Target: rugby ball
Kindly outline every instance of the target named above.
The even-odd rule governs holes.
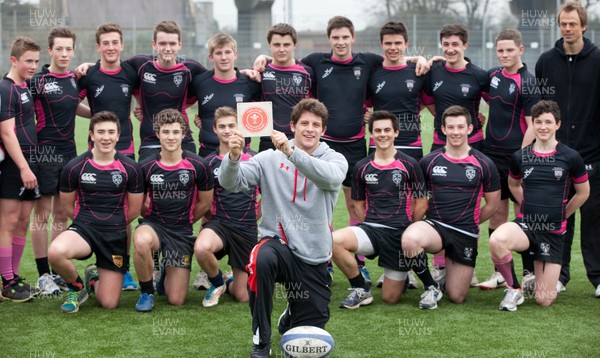
[[[299,358],[319,358],[328,356],[334,348],[334,341],[332,336],[325,330],[314,326],[300,326],[288,330],[282,337],[280,341],[280,345],[283,352],[286,357]]]

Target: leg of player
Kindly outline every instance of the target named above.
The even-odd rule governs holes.
[[[512,258],[511,251],[523,252],[529,248],[529,240],[519,225],[513,222],[507,222],[496,229],[490,238],[489,244],[490,248],[490,255],[496,269],[503,277],[508,287],[506,291],[505,297],[502,301],[499,308],[502,310],[515,311],[518,305],[522,304],[524,300],[521,287],[518,281],[514,268],[514,263]]]
[[[35,201],[22,201],[21,207],[17,224],[14,232],[13,239],[13,258],[12,256],[13,271],[15,275],[19,275],[19,268],[25,245],[26,241],[27,232],[29,228],[30,222],[31,212],[33,208]]]
[[[463,303],[471,286],[471,281],[473,274],[474,268],[455,262],[448,257],[446,257],[446,293],[451,301],[458,304]]]
[[[102,268],[98,268],[98,276],[99,276],[94,288],[95,294],[97,300],[103,308],[112,309],[118,307],[119,302],[122,289],[123,279],[123,273]]]
[[[155,300],[154,294],[153,277],[154,264],[153,253],[158,251],[160,247],[159,240],[153,228],[149,225],[140,225],[135,231],[133,235],[134,247],[134,264],[136,272],[142,292],[135,307],[136,311],[143,312],[148,312],[153,309]]]
[[[246,271],[238,268],[233,267],[233,279],[228,287],[228,292],[239,302],[248,302],[249,298],[247,285],[248,275]],[[226,283],[227,286],[227,280]]]
[[[223,243],[220,237],[211,228],[206,228],[201,230],[195,244],[194,251],[198,262],[201,268],[207,275],[211,285],[202,302],[204,307],[211,307],[217,305],[221,295],[225,293],[226,287],[222,273],[219,269],[218,265],[218,261],[214,254],[215,253],[221,251],[223,248]]]
[[[336,230],[333,234],[333,261],[349,280],[351,293],[345,300],[340,303],[340,308],[354,309],[364,305],[372,304],[373,298],[370,290],[370,286],[366,283],[364,278],[358,269],[358,265],[354,257],[353,253],[358,252],[360,248],[360,242],[363,241],[364,246],[369,246],[373,250],[368,237],[362,229],[355,226]]]
[[[84,287],[84,283],[71,261],[72,259],[88,257],[93,252],[88,243],[75,231],[67,230],[57,237],[51,244],[48,250],[48,259],[53,268],[65,281],[70,289],[66,300],[61,307],[61,311],[67,313],[74,313],[78,311],[81,304],[87,300],[88,296],[88,292]]]
[[[404,285],[409,283],[407,282],[408,272],[397,271],[388,269],[384,269],[384,279],[382,289],[382,300],[389,304],[393,304],[397,303],[400,299],[404,291]]]
[[[544,307],[550,306],[555,300],[558,294],[556,287],[560,273],[561,265],[554,263],[534,260],[535,284],[535,297],[536,303]]]
[[[128,291],[129,290],[137,290],[137,286],[130,272],[129,265],[130,267],[130,252],[132,237],[132,226],[130,222],[127,226],[127,254],[125,258],[126,260],[125,264],[127,265],[127,270],[124,275],[122,290]]]
[[[52,207],[52,196],[46,195],[35,202],[34,209],[34,221],[31,230],[31,241],[39,277],[35,288],[39,290],[41,295],[55,295],[60,293],[60,288],[54,282],[51,276],[50,267],[48,261],[48,222]],[[54,228],[54,219],[53,226]]]
[[[184,304],[188,291],[190,276],[190,270],[186,268],[176,267],[166,267],[165,291],[168,303],[172,305],[179,306]]]

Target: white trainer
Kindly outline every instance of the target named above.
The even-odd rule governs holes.
[[[211,284],[209,280],[208,279],[207,275],[204,271],[200,271],[197,275],[192,286],[198,290],[207,290],[211,288]]]
[[[522,286],[523,294],[526,296],[533,296],[535,291],[535,275],[531,273],[527,273],[523,278],[522,282]]]
[[[429,286],[424,292],[421,296],[421,299],[419,303],[419,307],[423,309],[437,309],[437,302],[439,302],[443,296],[442,291],[438,288],[434,286]]]
[[[212,285],[211,285],[202,302],[203,307],[211,307],[216,306],[219,302],[220,297],[225,293],[226,289],[226,285],[224,283],[223,285],[216,287]]]
[[[60,295],[61,291],[60,287],[55,283],[50,274],[45,273],[41,276],[40,276],[36,284],[36,289],[40,291],[40,295],[45,296],[51,296]]]
[[[494,272],[487,280],[482,282],[478,284],[478,287],[483,290],[491,290],[503,287],[507,287],[507,285],[504,278],[500,272]]]
[[[524,301],[524,297],[521,289],[514,289],[509,287],[504,291],[506,292],[505,296],[501,302],[499,308],[501,310],[513,312],[517,310],[517,306],[522,304]]]

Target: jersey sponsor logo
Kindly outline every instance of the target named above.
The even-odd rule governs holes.
[[[235,94],[232,96],[234,96],[236,103],[240,103],[244,102],[244,95],[242,94]]]
[[[180,171],[179,172],[179,179],[182,184],[185,185],[189,182],[190,178],[190,175],[188,170],[182,170]]]
[[[445,166],[434,166],[432,170],[432,176],[441,176],[446,177],[447,175],[447,167]]]
[[[152,174],[150,178],[151,185],[152,184],[160,184],[164,183],[164,179],[163,174]]]
[[[530,168],[525,170],[523,175],[523,179],[525,179],[531,174],[534,169],[534,167],[532,167]]]
[[[29,102],[30,101],[29,98],[28,93],[21,93],[21,103],[24,104]]]
[[[263,73],[263,80],[276,80],[276,77],[274,72],[272,71],[267,71]]]
[[[392,173],[392,180],[395,185],[399,185],[402,181],[402,175],[400,170],[394,170]]]
[[[205,105],[206,104],[214,97],[214,93],[212,93],[210,94],[205,96],[201,104],[201,105]]]
[[[329,76],[333,70],[333,67],[329,67],[331,68],[326,69],[323,75],[322,76],[323,79]]]
[[[465,95],[465,98],[468,94],[470,89],[470,85],[468,84],[461,84],[461,91],[464,97]]]
[[[409,92],[413,92],[412,91],[414,87],[415,81],[410,79],[405,81],[406,82],[406,86],[409,91]]]
[[[125,84],[121,84],[120,86],[122,90],[122,93],[127,97],[128,97],[130,92],[130,88],[129,85]]]
[[[472,258],[474,250],[472,247],[465,247],[464,250],[464,254],[465,258],[470,260]]]
[[[591,171],[593,170],[593,166],[590,164],[585,164],[585,170],[587,171]]]
[[[551,255],[549,254],[550,250],[550,244],[548,243],[540,243],[541,255],[547,256]]]
[[[103,84],[102,86],[98,87],[95,91],[94,98],[96,98],[103,92],[104,86]]]
[[[467,178],[471,181],[475,178],[476,175],[476,171],[475,167],[471,166],[466,166],[465,174]]]
[[[156,83],[156,75],[151,73],[146,72],[144,75],[143,81],[147,83],[154,84]]]
[[[96,184],[96,174],[94,173],[83,173],[80,178],[81,183],[90,184]]]
[[[181,73],[176,73],[173,78],[173,82],[178,88],[183,81],[183,77]]]
[[[381,89],[385,86],[386,82],[387,81],[383,81],[383,82],[377,84],[377,87],[375,92],[376,94],[380,92]]]
[[[63,94],[62,87],[60,86],[55,82],[49,82],[44,84],[44,90],[45,94]]]
[[[562,178],[564,170],[564,168],[560,167],[554,167],[553,169],[555,178],[558,180],[560,180]]]
[[[218,167],[213,170],[213,175],[215,179],[218,178],[220,171],[220,167]]]
[[[365,180],[366,184],[378,184],[378,174],[375,173],[365,174]]]
[[[123,256],[119,255],[112,255],[112,259],[114,264],[119,268],[121,268],[123,265]]]
[[[438,89],[440,88],[443,83],[443,79],[442,81],[439,81],[434,84],[433,90],[434,92]]]
[[[353,72],[355,77],[356,77],[357,80],[360,79],[361,74],[362,72],[362,68],[358,66],[357,66],[353,68]]]
[[[516,88],[516,85],[513,83],[512,82],[509,86],[509,94],[513,94]]]
[[[496,89],[497,89],[498,85],[499,85],[500,79],[498,77],[494,76],[491,80],[490,82],[490,86]]]
[[[112,175],[112,180],[115,185],[118,186],[123,182],[123,176],[121,172],[119,171],[115,171],[111,173]]]

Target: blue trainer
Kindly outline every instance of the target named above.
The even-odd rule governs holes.
[[[122,290],[125,291],[137,290],[137,285],[133,279],[132,274],[128,271],[126,271],[124,275],[124,279],[123,283]]]
[[[155,302],[155,298],[153,294],[143,293],[142,293],[137,302],[135,306],[135,310],[139,312],[148,312],[152,311]]]
[[[359,270],[364,279],[366,283],[370,284],[372,283],[368,269],[364,266],[360,265],[362,266],[359,266]]]

